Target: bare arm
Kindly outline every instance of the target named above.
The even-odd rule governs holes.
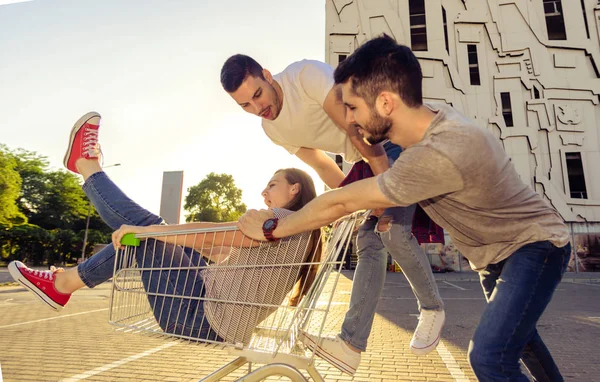
[[[358,131],[357,127],[346,122],[346,109],[341,99],[341,88],[336,84],[329,92],[324,101],[323,107],[331,120],[341,129],[345,131],[350,138],[352,143],[357,149],[365,160],[369,164],[375,175],[382,173],[389,168],[388,158],[381,144],[371,146],[364,141],[363,137]]]
[[[209,248],[203,248],[200,252],[204,258],[205,257],[209,261],[218,264],[223,262],[228,259],[231,253],[232,247],[226,246],[217,246]]]
[[[355,182],[347,186],[327,192],[314,199],[300,210],[280,220],[277,227],[273,233],[275,237],[284,237],[324,226],[352,212],[365,209],[388,208],[399,204],[391,201],[381,192],[377,184],[377,178],[374,177]],[[238,221],[238,226],[245,234],[258,240],[265,240],[261,229],[263,222],[268,218],[264,211],[249,211]]]
[[[425,147],[415,147],[407,150],[395,163],[392,169],[381,175],[355,182],[345,187],[327,192],[314,199],[298,211],[280,220],[273,233],[274,237],[282,237],[324,226],[347,214],[364,209],[376,209],[397,206],[408,206],[421,201],[458,192],[464,188],[464,181],[460,170],[446,155],[433,148]],[[243,215],[237,225],[247,236],[263,241],[262,225],[267,216],[264,211],[252,210]]]
[[[122,237],[127,233],[140,234],[156,233],[165,234],[164,236],[156,236],[155,239],[172,244],[193,248],[199,251],[205,250],[214,246],[241,247],[254,247],[259,245],[259,243],[245,236],[240,230],[219,231],[220,228],[236,226],[235,222],[216,223],[210,222],[194,222],[184,224],[168,225],[134,226],[124,225],[112,234],[112,240],[115,248],[119,248]],[[209,232],[203,233],[174,234],[178,231],[197,230],[200,229],[213,229]],[[272,211],[268,211],[272,218],[274,215]]]
[[[321,150],[301,147],[296,154],[297,157],[310,166],[317,172],[319,176],[328,187],[333,189],[338,187],[344,178],[345,177],[343,173],[339,168],[333,159],[329,157],[326,153]]]

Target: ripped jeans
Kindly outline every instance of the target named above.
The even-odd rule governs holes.
[[[349,309],[345,317],[340,335],[342,339],[356,348],[365,351],[374,318],[376,307],[384,286],[388,251],[394,260],[398,262],[414,293],[417,298],[419,309],[432,310],[443,310],[444,306],[441,298],[426,255],[411,232],[413,216],[417,205],[405,207],[397,207],[386,209],[380,219],[373,217],[368,218],[359,228],[357,239],[358,265],[355,271]],[[390,221],[386,223],[386,217],[391,217]]]
[[[346,342],[358,349],[365,351],[373,322],[378,301],[384,286],[388,253],[399,264],[417,299],[419,310],[443,310],[444,306],[435,281],[428,258],[411,232],[416,205],[404,207],[395,207],[386,209],[380,218],[370,216],[358,229],[357,244],[358,263],[354,275],[349,309],[345,316],[340,336]],[[388,141],[383,145],[391,166],[401,153],[402,148]],[[373,175],[368,167],[368,172],[360,174],[347,183]]]

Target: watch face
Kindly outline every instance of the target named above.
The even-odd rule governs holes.
[[[271,230],[274,225],[275,224],[273,220],[268,220],[264,222],[263,227],[266,230]]]

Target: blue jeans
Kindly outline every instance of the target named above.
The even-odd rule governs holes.
[[[414,293],[417,298],[419,309],[432,310],[443,310],[444,306],[441,298],[427,257],[412,233],[412,222],[415,211],[416,205],[405,207],[397,207],[386,209],[381,217],[391,217],[391,223],[385,227],[378,227],[378,218],[370,216],[359,228],[357,239],[357,247],[358,263],[355,271],[349,308],[342,326],[340,336],[344,341],[361,350],[365,351],[373,322],[378,301],[383,289],[386,275],[387,253],[391,255],[394,260],[398,262]],[[383,145],[389,160],[392,164],[399,156],[401,151],[400,147],[389,142]]]
[[[140,267],[155,269],[142,272],[142,281],[155,317],[161,328],[167,333],[204,339],[221,340],[211,328],[204,314],[203,301],[188,298],[191,297],[202,297],[204,293],[204,284],[199,270],[161,270],[167,267],[204,267],[206,263],[199,254],[190,249],[165,243],[154,239],[147,239],[136,251],[136,261]],[[122,224],[141,226],[164,224],[163,219],[144,209],[124,194],[108,177],[104,172],[98,172],[89,177],[82,186],[84,191],[106,224],[116,231]],[[110,279],[113,275],[115,264],[115,251],[112,245],[109,245],[77,267],[80,278],[88,287],[92,288]],[[181,296],[181,297],[166,297],[161,294]]]
[[[469,347],[469,360],[477,378],[482,381],[529,381],[520,370],[519,358],[524,363],[536,381],[563,381],[560,371],[538,333],[536,327],[538,321],[549,302],[567,267],[570,256],[570,244],[559,249],[547,240],[526,245],[501,262],[487,266],[480,274],[481,284],[488,303]]]

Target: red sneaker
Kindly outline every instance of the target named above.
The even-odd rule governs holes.
[[[83,116],[76,122],[71,131],[68,149],[64,158],[64,164],[67,169],[78,174],[75,163],[79,158],[91,159],[96,158],[100,155],[100,151],[98,141],[98,135],[100,114],[93,112],[89,112]],[[98,118],[98,124],[94,124],[90,121],[95,118]]]
[[[57,291],[54,286],[54,274],[59,270],[51,271],[41,271],[28,268],[26,265],[19,261],[12,261],[8,266],[9,271],[14,280],[18,282],[30,290],[41,300],[53,309],[57,311],[65,306],[71,297],[71,294],[64,294]]]

